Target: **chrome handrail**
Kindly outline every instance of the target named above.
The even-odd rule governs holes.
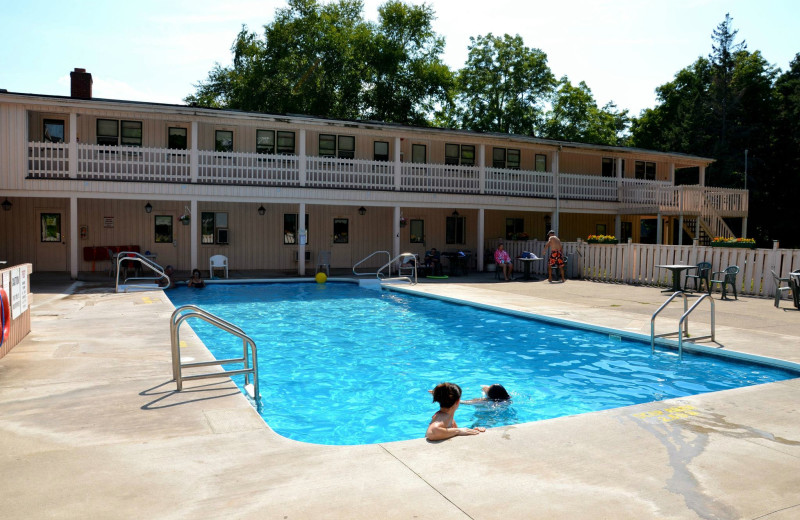
[[[388,279],[397,281],[398,280],[405,280],[414,285],[418,284],[417,267],[419,260],[416,254],[405,252],[398,255],[379,268],[377,274],[378,278],[382,280],[386,279],[383,271],[388,268],[389,270],[389,276],[391,276],[391,267],[396,261],[398,264],[398,277]],[[413,279],[402,275],[401,268],[402,270],[403,259],[411,258],[414,262],[411,266]]]
[[[679,295],[683,296],[684,304],[684,313],[686,313],[688,306],[688,300],[686,294],[682,291],[677,291],[668,298],[654,313],[651,318],[651,353],[654,353],[655,347],[655,337],[663,337],[679,333],[680,331],[661,334],[659,335],[655,335],[655,319],[660,312],[675,298]],[[688,320],[684,325],[686,334],[688,335]]]
[[[120,269],[122,262],[127,261],[138,262],[148,267],[159,275],[158,277],[141,277],[125,278],[123,284],[127,287],[148,289],[152,286],[139,284],[128,285],[128,280],[150,280],[157,282],[165,278],[167,282],[166,287],[171,286],[171,281],[169,277],[161,266],[140,253],[131,251],[122,251],[117,253],[116,266],[116,275],[115,292],[119,292],[120,280]]]
[[[679,335],[679,359],[682,359],[682,350],[683,336],[681,333],[681,324],[687,319],[689,314],[705,299],[708,298],[711,303],[711,312],[710,316],[711,334],[707,336],[700,336],[693,339],[696,340],[710,338],[712,342],[715,341],[715,303],[713,298],[708,294],[704,294],[682,315],[679,321],[678,333]],[[687,334],[688,336],[688,329]]]
[[[191,380],[224,377],[243,374],[245,378],[245,389],[254,401],[257,409],[261,411],[261,403],[258,374],[257,349],[255,342],[239,327],[195,305],[187,305],[177,308],[172,314],[170,320],[170,332],[172,360],[173,379],[176,383],[178,391],[182,391],[183,380]],[[242,339],[243,349],[242,357],[238,358],[188,363],[181,363],[180,356],[180,340],[179,331],[181,324],[189,318],[198,318]],[[185,368],[193,368],[207,366],[220,365],[241,362],[244,368],[237,370],[229,370],[184,376],[181,371]],[[251,387],[250,378],[251,374],[253,383]],[[248,346],[250,358],[248,360]]]
[[[354,265],[352,269],[355,276],[377,275],[379,271],[364,273],[360,273],[356,271],[356,268],[374,256],[381,254],[385,254],[390,260],[391,255],[388,251],[383,250],[379,251],[375,251],[370,254],[366,257],[359,261]]]

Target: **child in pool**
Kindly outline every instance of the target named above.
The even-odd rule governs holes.
[[[482,385],[482,390],[484,397],[460,402],[462,404],[472,405],[486,403],[510,403],[511,397],[503,386],[498,384],[494,384],[492,385]]]
[[[430,441],[445,440],[456,436],[469,435],[476,435],[486,430],[482,427],[474,428],[459,428],[454,419],[454,415],[460,404],[461,388],[456,384],[444,382],[436,386],[432,392],[433,396],[433,401],[440,403],[440,410],[434,414],[426,432],[426,439]]]

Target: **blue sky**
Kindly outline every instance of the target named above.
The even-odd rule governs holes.
[[[600,106],[611,100],[634,115],[655,104],[654,88],[673,79],[676,72],[711,51],[711,33],[729,11],[740,40],[744,39],[751,51],[759,50],[772,65],[786,71],[794,55],[800,51],[800,4],[793,0],[563,0],[556,2],[529,0],[429,0],[437,14],[435,30],[447,39],[445,60],[453,70],[462,67],[466,58],[470,36],[488,34],[520,34],[528,47],[540,48],[547,54],[549,65],[557,77],[567,75],[574,84],[585,80]],[[0,0],[0,87],[15,92],[69,95],[69,72],[79,66],[93,73],[95,97],[177,103],[194,91],[193,85],[206,77],[216,61],[227,66],[231,61],[230,45],[243,24],[261,34],[263,25],[272,20],[276,8],[286,6],[285,0],[155,0],[125,1],[67,0],[55,2]],[[365,0],[365,18],[377,21],[377,8],[385,0]]]

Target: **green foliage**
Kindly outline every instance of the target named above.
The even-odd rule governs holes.
[[[472,37],[466,64],[458,73],[458,89],[457,102],[451,118],[457,120],[463,128],[476,131],[510,133],[533,135],[542,124],[544,112],[544,104],[554,87],[555,80],[547,64],[546,54],[540,50],[526,47],[520,35],[512,37],[507,34],[502,37],[490,35]]]

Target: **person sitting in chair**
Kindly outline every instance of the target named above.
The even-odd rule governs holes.
[[[431,248],[425,255],[424,260],[424,264],[426,268],[428,268],[433,275],[441,275],[442,271],[441,262],[441,256],[436,248]]]
[[[497,248],[494,255],[495,261],[498,267],[503,273],[506,281],[510,281],[513,270],[513,263],[511,258],[507,251],[504,250],[504,246],[501,242]]]

